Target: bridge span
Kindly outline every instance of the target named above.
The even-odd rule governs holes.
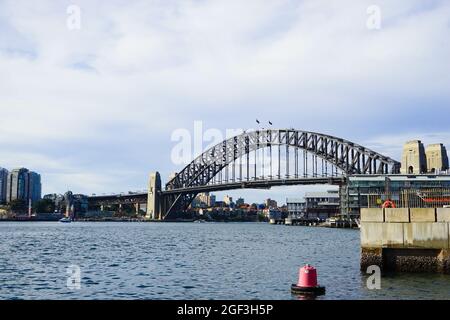
[[[89,197],[89,201],[96,204],[105,203],[147,203],[147,217],[151,219],[168,220],[176,218],[177,214],[188,209],[192,201],[198,193],[239,189],[267,189],[278,186],[322,184],[345,185],[347,176],[360,174],[379,175],[396,174],[400,172],[400,162],[360,145],[344,139],[324,134],[292,129],[268,129],[246,132],[223,141],[205,151],[182,169],[163,188],[159,172],[151,173],[148,194],[139,194]]]
[[[182,190],[185,194],[193,193],[214,192],[239,189],[265,189],[267,190],[277,186],[308,185],[312,185],[323,184],[340,186],[346,183],[346,178],[343,176],[339,177],[314,177],[300,178],[278,179],[247,181],[233,182],[218,184],[189,187]],[[88,197],[89,204],[94,206],[109,205],[145,204],[148,202],[148,192],[143,193],[139,193],[103,195],[93,195]],[[174,194],[179,194],[181,190],[161,190],[160,195],[164,196]]]

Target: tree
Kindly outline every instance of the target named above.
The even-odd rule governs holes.
[[[41,199],[33,205],[34,211],[38,213],[53,213],[55,210],[55,205],[53,201],[49,199]]]
[[[27,210],[27,206],[26,201],[25,201],[21,199],[15,199],[10,202],[9,205],[11,211],[17,213],[22,212],[26,212]]]

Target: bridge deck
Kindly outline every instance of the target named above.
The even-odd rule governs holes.
[[[335,185],[341,185],[345,183],[346,179],[345,177],[308,177],[306,178],[266,179],[234,182],[228,183],[207,185],[181,189],[167,190],[161,191],[161,195],[198,193],[207,192],[213,192],[240,189],[269,189],[272,187],[280,186],[301,185],[326,184]],[[148,193],[136,193],[134,194],[126,194],[108,195],[90,196],[88,200],[90,204],[109,204],[144,203],[147,201]]]
[[[276,186],[303,185],[323,184],[338,185],[344,184],[346,180],[345,177],[310,177],[306,178],[299,178],[277,179],[267,179],[233,182],[229,183],[215,184],[201,186],[197,186],[180,189],[168,190],[162,191],[162,194],[198,193],[230,190],[237,189],[269,189]]]

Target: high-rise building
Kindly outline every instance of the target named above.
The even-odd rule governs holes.
[[[5,168],[0,168],[0,204],[6,203],[7,195],[7,186],[8,174],[9,174],[8,170],[4,169]]]
[[[403,152],[401,166],[401,174],[419,174],[427,172],[427,160],[425,152],[424,146],[420,140],[415,140],[406,142],[403,148]]]
[[[216,196],[212,194],[210,196],[210,207],[214,207],[216,204]]]
[[[29,190],[28,199],[31,199],[32,203],[39,201],[41,198],[41,193],[42,189],[41,184],[41,176],[35,172],[29,172],[28,175],[29,186]]]
[[[210,195],[207,191],[206,193],[201,193],[196,196],[191,205],[193,207],[204,207],[202,208],[209,207],[213,207],[215,204],[215,197],[214,195]]]
[[[236,201],[236,206],[239,207],[245,204],[245,200],[242,198],[238,198]]]
[[[434,173],[438,173],[442,171],[448,170],[449,166],[449,162],[445,145],[438,143],[440,144],[432,144],[427,146],[425,151],[426,155],[428,171]]]
[[[270,199],[266,199],[265,203],[265,207],[268,208],[277,208],[278,206],[278,205],[277,201],[273,200],[269,198]]]
[[[8,176],[7,187],[7,201],[8,203],[15,200],[19,199],[23,200],[27,200],[28,190],[28,169],[21,168],[19,169],[15,169],[10,172]]]
[[[28,202],[30,199],[33,203],[41,199],[41,178],[39,174],[32,172],[25,168],[19,168],[11,171],[8,175],[7,181],[6,202],[8,203],[15,200],[22,200]]]
[[[223,200],[224,204],[229,207],[233,207],[234,203],[233,202],[233,198],[227,195],[226,195]]]

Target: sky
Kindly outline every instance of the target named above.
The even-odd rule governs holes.
[[[334,135],[371,148],[399,160],[405,140],[420,139],[425,143],[443,143],[450,147],[450,2],[420,0],[372,1],[216,0],[150,1],[114,0],[106,1],[0,0],[0,166],[7,168],[26,167],[42,174],[43,193],[63,193],[68,190],[86,194],[146,190],[149,172],[158,170],[166,182],[169,173],[183,169],[183,165],[175,163],[170,155],[177,142],[172,138],[179,129],[194,133],[195,123],[201,122],[204,131],[255,128],[255,120],[272,121],[277,128],[291,127]],[[229,194],[256,202],[268,197],[283,201],[287,197],[301,196],[305,191],[327,188],[319,187],[274,188],[270,191],[234,191]],[[192,151],[192,157],[209,143],[200,141]]]

